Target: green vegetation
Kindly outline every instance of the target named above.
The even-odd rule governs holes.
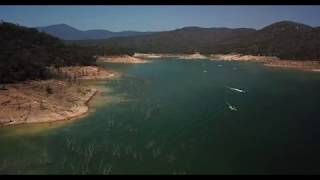
[[[190,53],[199,52],[203,54],[237,53],[257,55],[276,56],[282,59],[311,60],[320,60],[320,27],[313,27],[298,23],[285,21],[272,24],[260,30],[244,28],[233,29],[225,28],[211,28],[189,27],[179,29],[171,31],[160,32],[151,34],[131,37],[117,37],[104,40],[76,41],[68,42],[83,45],[88,45],[99,48],[98,54],[119,54],[119,52],[130,54],[135,52],[146,53]]]
[[[315,28],[303,24],[286,21],[275,23],[260,30],[255,32],[250,35],[240,38],[230,39],[223,42],[216,47],[216,51],[221,52],[234,52],[246,54],[276,56],[282,59],[305,60],[320,60],[320,33],[319,28]]]
[[[225,28],[210,28],[188,27],[175,30],[136,36],[124,37],[118,37],[102,40],[62,41],[59,39],[33,28],[28,28],[5,22],[0,22],[0,45],[1,49],[0,58],[0,83],[8,83],[34,79],[44,79],[52,77],[49,67],[56,67],[78,65],[91,65],[95,63],[94,55],[108,55],[131,54],[135,52],[146,53],[188,53],[199,52],[203,54],[237,53],[257,55],[276,56],[282,59],[311,60],[320,60],[320,28],[307,26],[299,23],[283,21],[268,26],[260,30],[244,28],[233,29]]]
[[[90,65],[95,63],[95,59],[93,56],[93,51],[85,47],[81,47],[76,45],[66,45],[60,40],[45,33],[39,32],[33,28],[28,28],[5,22],[0,22],[0,45],[1,49],[0,58],[0,83],[8,83],[36,79],[43,79],[50,78],[51,74],[48,67],[52,66],[56,67],[78,65]]]

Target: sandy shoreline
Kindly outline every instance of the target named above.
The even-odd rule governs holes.
[[[100,92],[99,88],[95,87],[82,85],[78,82],[72,82],[50,79],[52,80],[33,81],[11,84],[6,84],[4,89],[0,90],[0,126],[4,126],[34,123],[45,123],[68,120],[79,118],[88,114],[90,101]],[[115,72],[100,69],[98,74],[95,72],[91,79],[108,79],[116,77],[115,75],[111,76],[107,75]],[[71,72],[81,70],[81,72],[97,67],[68,67]],[[91,70],[89,74],[81,74],[85,76],[85,80],[90,79],[88,75],[93,72]]]
[[[264,63],[264,66],[278,68],[295,69],[303,70],[307,71],[320,72],[320,62],[318,61],[300,61],[284,60],[280,60],[278,61],[268,61]]]
[[[215,60],[236,61],[247,61],[263,63],[264,66],[278,68],[282,68],[293,69],[311,71],[316,71],[314,72],[320,71],[320,61],[308,60],[289,60],[281,59],[277,57],[273,56],[258,56],[250,55],[232,54],[228,54],[222,55],[224,54],[219,54],[217,55],[210,55],[210,60]]]
[[[149,54],[143,53],[134,53],[133,57],[135,57],[143,59],[157,59],[162,58],[185,59],[207,59],[207,57],[199,53],[187,54],[171,54],[167,53],[165,54],[157,53],[159,54],[153,53]]]
[[[127,55],[120,55],[118,56],[101,56],[97,57],[97,62],[102,62],[113,63],[117,63],[134,64],[147,63],[152,62],[141,58],[136,57]]]
[[[281,60],[277,57],[271,56],[259,56],[251,55],[233,54],[210,54],[208,57],[209,60],[216,60],[233,61],[246,61],[263,62],[274,61]]]
[[[303,70],[307,71],[320,72],[320,59],[319,61],[311,60],[289,60],[281,59],[277,57],[273,56],[267,56],[247,55],[234,53],[228,54],[214,54],[204,55],[199,53],[189,54],[162,54],[158,53],[158,54],[153,53],[149,54],[139,53],[135,53],[134,56],[143,59],[152,59],[169,58],[189,60],[207,59],[213,61],[246,61],[262,63],[264,66],[278,68],[283,68],[292,69]]]

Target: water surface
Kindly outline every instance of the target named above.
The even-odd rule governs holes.
[[[0,128],[0,173],[37,174],[267,174],[283,173],[288,174],[320,173],[320,124],[318,115],[320,95],[320,73],[268,68],[255,63],[245,62],[233,62],[200,60],[196,61],[166,60],[147,64],[102,64],[125,74],[119,79],[108,81],[99,81],[98,85],[111,89],[100,96],[105,103],[99,103],[89,115],[78,120],[47,124],[34,124]],[[231,87],[245,90],[247,93],[239,93],[226,87]],[[237,108],[237,111],[229,110],[227,103]]]

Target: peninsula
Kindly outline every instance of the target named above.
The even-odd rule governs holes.
[[[88,102],[92,99],[94,95],[100,92],[97,87],[84,85],[83,81],[88,80],[107,80],[119,77],[120,74],[111,70],[100,67],[95,64],[96,60],[90,50],[84,47],[66,46],[58,39],[34,29],[3,22],[0,25],[0,34],[5,34],[8,36],[0,38],[0,44],[8,44],[3,46],[0,58],[0,126],[21,124],[28,123],[38,123],[65,120],[85,115],[89,111]],[[31,41],[30,39],[36,39]]]

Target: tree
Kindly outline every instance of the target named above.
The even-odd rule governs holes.
[[[95,64],[96,59],[93,57],[94,53],[92,49],[75,45],[66,45],[59,39],[42,32],[38,32],[35,28],[28,28],[5,22],[1,22],[0,25],[0,45],[1,49],[0,58],[0,83],[9,83],[37,79],[45,79],[53,77],[52,71],[49,70],[50,65],[56,67],[79,65],[90,65]]]

